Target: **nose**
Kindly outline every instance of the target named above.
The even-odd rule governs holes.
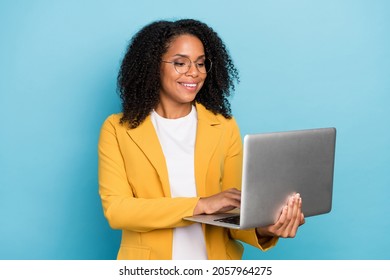
[[[190,67],[187,73],[185,74],[188,76],[197,77],[199,74],[198,70],[195,64],[195,63],[192,62],[190,65]]]

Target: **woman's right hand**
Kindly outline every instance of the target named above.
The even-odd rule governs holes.
[[[231,189],[226,190],[214,195],[208,197],[200,198],[194,210],[194,215],[205,214],[213,214],[219,212],[224,212],[232,210],[240,207],[241,195],[241,191],[232,187]]]

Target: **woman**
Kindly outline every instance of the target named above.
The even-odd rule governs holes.
[[[233,230],[183,221],[183,217],[204,213],[210,214],[240,207],[240,194],[242,155],[242,144],[238,127],[231,113],[228,97],[234,89],[234,81],[238,79],[238,73],[222,41],[212,29],[203,23],[193,20],[181,20],[173,22],[159,21],[149,24],[138,32],[131,41],[117,77],[124,112],[109,116],[102,126],[99,144],[99,190],[105,215],[111,227],[122,230],[122,240],[117,259],[241,259],[243,251],[242,245],[235,240],[241,240],[264,251],[276,244],[278,237],[294,237],[298,227],[305,221],[301,212],[301,200],[297,194],[290,198],[276,223],[267,227],[248,230]]]

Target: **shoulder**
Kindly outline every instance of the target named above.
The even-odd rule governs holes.
[[[116,127],[123,126],[120,122],[121,119],[123,115],[123,113],[115,113],[110,115],[105,119],[103,123],[102,128],[110,127],[111,126]]]
[[[199,103],[196,103],[196,105],[198,116],[198,120],[200,121],[204,121],[210,123],[210,125],[220,125],[233,128],[234,129],[238,129],[238,126],[236,121],[234,117],[232,116],[231,118],[227,118],[220,114],[216,114],[212,112],[205,108],[205,106]]]
[[[109,133],[112,134],[116,134],[121,131],[125,131],[128,129],[127,128],[126,124],[122,124],[120,121],[123,115],[123,113],[115,113],[117,114],[112,114],[107,117],[104,121],[101,127],[101,134]]]

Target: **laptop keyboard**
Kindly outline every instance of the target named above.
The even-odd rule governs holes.
[[[229,217],[216,219],[215,221],[222,222],[226,223],[239,225],[240,223],[240,216],[238,215],[236,216],[231,216]]]

